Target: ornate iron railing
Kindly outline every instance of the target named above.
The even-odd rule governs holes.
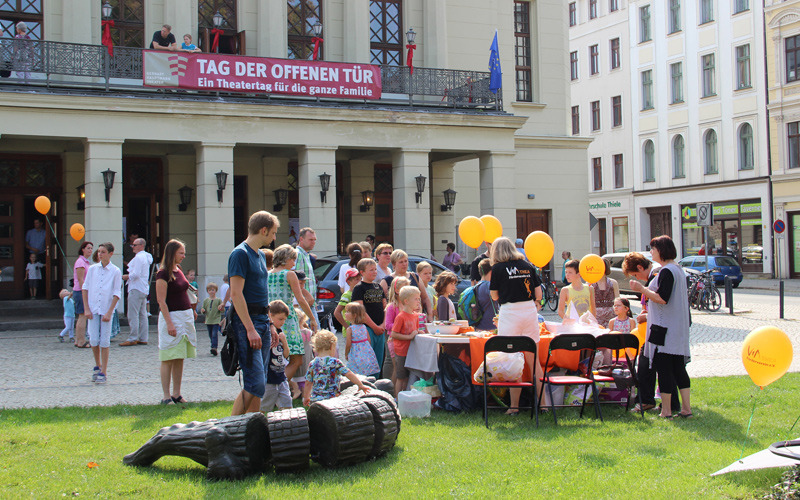
[[[116,91],[120,90],[152,92],[156,90],[142,86],[142,48],[114,47],[114,56],[109,56],[106,46],[49,41],[0,39],[0,84],[22,84],[47,87],[76,86]],[[407,66],[384,66],[380,68],[382,72],[382,96],[381,100],[368,102],[406,104],[414,106],[444,106],[458,108],[502,109],[501,96],[489,91],[489,72],[483,72],[416,67],[412,73]],[[270,98],[303,99],[273,94],[237,94],[236,97],[258,99]],[[207,95],[216,97],[225,93],[193,91],[192,95]]]

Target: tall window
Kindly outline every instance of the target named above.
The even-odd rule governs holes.
[[[579,76],[578,59],[578,55],[577,51],[570,52],[570,68],[571,80],[577,80]]]
[[[593,45],[589,47],[590,69],[590,74],[594,75],[595,74],[599,73],[599,49],[598,45]]]
[[[580,132],[580,115],[579,106],[572,106],[571,111],[571,115],[572,135],[578,135]]]
[[[671,102],[674,104],[683,102],[682,75],[682,62],[670,64],[671,84]]]
[[[709,129],[704,136],[704,166],[705,174],[715,174],[718,172],[717,159],[717,137],[716,133],[713,129]]]
[[[714,54],[709,54],[702,56],[702,86],[703,97],[707,97],[715,95],[715,63]]]
[[[622,125],[622,105],[621,96],[613,96],[612,99],[612,119],[613,127],[617,127]]]
[[[611,69],[615,69],[621,67],[620,42],[620,38],[615,38],[610,41],[610,51]]]
[[[287,57],[290,59],[303,59],[308,60],[312,58],[314,44],[312,40],[314,36],[313,26],[322,19],[322,0],[288,0],[288,52]],[[323,50],[324,44],[323,44],[319,51]]]
[[[530,3],[526,1],[515,1],[514,5],[515,33],[515,66],[517,90],[517,101],[526,102],[533,102],[532,74],[532,64],[530,32],[530,15],[529,11]]]
[[[735,0],[734,5],[734,14],[742,12],[749,10],[749,0]]]
[[[647,140],[644,145],[643,150],[643,168],[644,182],[655,182],[655,148],[652,140]]]
[[[197,45],[206,52],[210,52],[213,41],[211,30],[215,28],[213,18],[218,11],[223,19],[220,27],[223,31],[219,38],[218,53],[237,54],[244,54],[244,37],[239,35],[237,27],[237,0],[198,0],[198,21],[199,35]],[[180,47],[182,33],[174,33]]]
[[[613,12],[619,10],[619,0],[609,0],[609,12]]]
[[[597,16],[597,0],[589,0],[589,19],[595,19]]]
[[[372,64],[401,66],[403,61],[402,0],[370,0],[370,55]]]
[[[43,0],[0,0],[0,25],[2,38],[12,38],[16,35],[15,24],[22,21],[26,23],[28,30],[28,35],[34,40],[39,40],[43,39]]]
[[[573,2],[569,3],[569,23],[570,27],[575,26],[577,23],[577,9],[576,2]]]
[[[739,170],[750,170],[754,168],[753,130],[749,123],[745,123],[740,127],[738,140],[739,166]]]
[[[787,73],[787,82],[790,82],[800,80],[800,34],[792,37],[786,38],[785,43],[785,50]]]
[[[737,89],[747,88],[751,87],[750,55],[750,44],[740,46],[736,47],[737,69]]]
[[[591,101],[591,117],[592,131],[596,131],[600,129],[600,101]]]
[[[150,40],[146,39],[144,35],[144,0],[109,0],[109,3],[112,7],[112,13],[111,18],[114,22],[111,32],[112,41],[115,46],[131,47],[149,47]]]
[[[597,157],[592,159],[593,190],[596,191],[602,190],[602,165],[601,158]]]
[[[677,135],[673,140],[672,154],[673,172],[673,178],[681,178],[685,177],[685,144],[682,135]]]
[[[711,22],[714,20],[713,5],[713,0],[700,0],[700,24]]]
[[[645,42],[651,40],[651,29],[650,6],[648,5],[646,6],[640,7],[639,11],[640,17],[640,42]]]
[[[641,73],[642,110],[646,110],[653,109],[653,91],[652,70],[646,70]]]
[[[800,122],[787,123],[788,160],[788,168],[800,168]]]
[[[677,32],[681,30],[681,9],[680,0],[669,0],[669,33],[673,33]]]
[[[613,154],[614,172],[614,188],[624,188],[623,154]]]

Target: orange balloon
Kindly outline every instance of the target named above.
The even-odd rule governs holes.
[[[554,251],[554,244],[552,238],[546,233],[542,231],[534,231],[528,235],[524,243],[524,251],[529,260],[534,266],[543,267],[547,265],[553,257]]]
[[[591,284],[595,283],[605,276],[605,265],[601,257],[595,254],[588,254],[580,260],[579,271],[581,276],[587,283]]]
[[[502,236],[503,229],[500,221],[495,216],[491,215],[485,215],[479,218],[483,224],[485,229],[484,241],[489,243],[493,243],[496,239]]]
[[[742,351],[742,358],[743,364],[753,382],[762,388],[781,378],[787,371],[791,363],[793,355],[792,344],[786,333],[776,327],[764,326],[751,331],[744,340]]]
[[[485,230],[483,222],[479,218],[472,216],[466,216],[460,223],[458,228],[459,236],[466,245],[472,248],[478,248],[484,241]]]
[[[70,228],[70,235],[74,240],[79,241],[84,237],[85,233],[85,229],[83,225],[79,223],[74,223]]]
[[[35,208],[39,213],[43,214],[47,214],[50,210],[51,206],[51,202],[47,196],[40,196],[35,199],[34,204]]]

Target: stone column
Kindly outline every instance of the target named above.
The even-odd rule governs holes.
[[[516,195],[515,182],[514,151],[494,151],[479,155],[480,201],[480,215],[492,214],[502,222],[504,236],[514,238],[516,234]]]
[[[160,29],[161,24],[169,24],[172,28],[171,32],[175,37],[179,48],[183,42],[183,35],[187,33],[192,34],[192,43],[199,46],[199,37],[197,20],[198,16],[197,0],[170,0],[164,2],[163,13],[163,22],[158,25],[157,29]],[[153,33],[145,34],[145,42],[148,47]]]
[[[93,33],[99,33],[102,37],[102,32],[100,22],[92,22],[96,19],[101,19],[100,3],[82,1],[84,2],[69,2],[69,4],[62,7],[62,37],[61,41],[73,43],[93,44]],[[45,31],[43,39],[53,38],[46,36],[51,33],[47,28],[47,23],[44,24]]]
[[[370,63],[370,33],[369,29],[370,19],[369,3],[368,0],[348,0],[344,2],[343,29],[343,53],[345,62],[366,63]]]
[[[225,143],[201,143],[196,145],[196,172],[197,250],[198,275],[203,277],[203,282],[199,284],[205,289],[206,283],[213,279],[220,286],[222,277],[227,271],[228,256],[236,244],[234,240],[233,201],[233,176],[234,170],[233,159],[234,145]],[[218,202],[216,172],[223,171],[228,173],[226,186],[222,193],[223,201]]]
[[[85,200],[85,222],[86,234],[85,239],[94,243],[95,249],[100,243],[111,242],[114,246],[115,251],[111,261],[122,270],[122,251],[123,237],[122,214],[123,185],[122,180],[122,140],[110,139],[85,139],[85,159],[84,178],[86,199]],[[103,176],[102,172],[109,169],[116,172],[113,186],[109,194],[109,202],[105,202],[105,192]]]
[[[298,148],[299,228],[310,227],[314,229],[317,237],[317,242],[314,252],[318,255],[336,254],[337,250],[336,171],[336,146],[304,146]],[[324,173],[328,173],[331,177],[326,203],[322,203],[320,197],[321,186],[319,176]]]
[[[427,257],[430,253],[430,202],[425,195],[418,205],[415,198],[416,188],[415,177],[421,174],[430,180],[428,150],[416,150],[404,149],[394,153],[392,161],[393,217],[394,247],[402,249],[411,254],[415,254]]]
[[[287,19],[287,2],[284,0],[261,0],[257,5],[258,12],[257,16],[258,36],[257,40],[258,50],[255,55],[262,57],[268,57],[287,58],[287,38],[288,34]]]
[[[435,68],[447,68],[447,24],[446,20],[447,16],[446,0],[426,0],[423,6],[424,24],[421,39],[422,58],[420,66]],[[404,44],[406,43],[405,36],[403,36]]]

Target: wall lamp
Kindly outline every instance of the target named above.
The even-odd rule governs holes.
[[[217,192],[218,196],[218,202],[221,203],[223,202],[223,192],[226,186],[228,174],[227,172],[221,170],[215,174],[218,188]]]
[[[78,210],[85,210],[85,197],[86,199],[85,190],[85,184],[82,184],[76,188],[78,196],[77,209]]]
[[[441,205],[441,211],[444,212],[451,210],[455,203],[456,196],[457,192],[452,189],[448,189],[443,192],[445,203]]]
[[[116,172],[109,169],[102,172],[104,185],[105,189],[105,199],[108,204],[110,201],[110,192],[113,187]]]
[[[288,190],[281,188],[273,191],[277,203],[273,207],[274,212],[280,212],[283,208],[283,206],[287,204]]]
[[[422,203],[422,197],[425,188],[426,178],[424,175],[421,174],[415,178],[417,190],[415,194],[416,199],[416,203],[418,204]]]
[[[194,189],[185,184],[183,187],[178,190],[179,198],[180,198],[179,211],[187,211],[188,205],[190,204],[193,190]]]
[[[321,187],[320,196],[321,194],[321,202],[326,204],[327,200],[327,193],[329,189],[330,185],[331,176],[325,172],[319,176]]]
[[[362,204],[360,207],[360,212],[368,212],[370,208],[374,202],[374,191],[370,190],[366,190],[361,192],[362,200]]]

